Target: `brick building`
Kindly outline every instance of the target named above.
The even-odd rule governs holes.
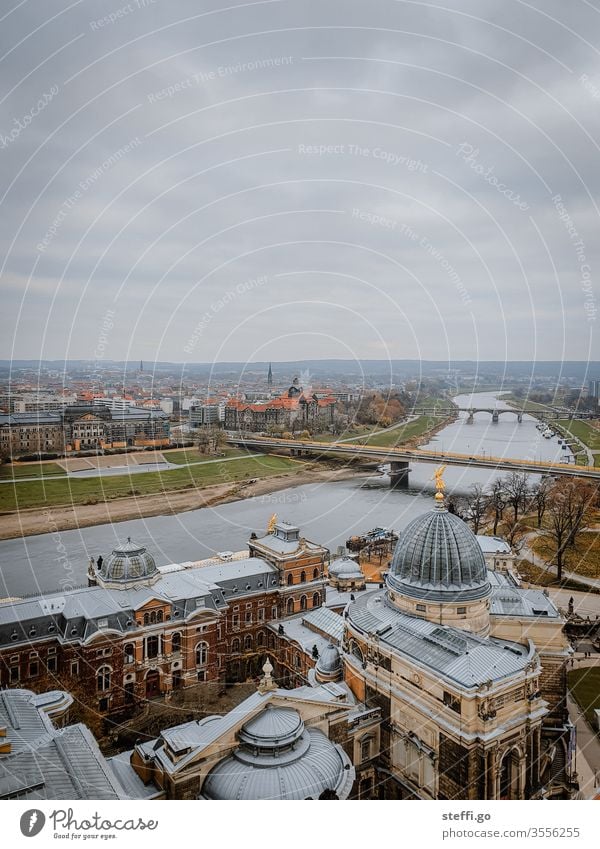
[[[278,427],[292,431],[305,429],[314,432],[327,429],[334,421],[334,415],[337,399],[330,394],[320,395],[300,387],[297,377],[287,391],[278,397],[258,403],[250,403],[245,400],[234,399],[229,401],[225,408],[225,426],[227,430],[240,431],[263,432],[272,427]]]
[[[203,561],[159,567],[147,549],[128,540],[97,567],[91,561],[88,587],[0,605],[0,686],[32,686],[49,675],[76,677],[91,695],[95,708],[103,715],[124,713],[135,703],[199,682],[234,683],[258,675],[268,649],[274,650],[275,640],[267,625],[300,611],[321,607],[324,593],[324,567],[328,560],[328,550],[301,537],[298,528],[284,523],[274,523],[270,533],[250,541],[250,553],[230,562]]]

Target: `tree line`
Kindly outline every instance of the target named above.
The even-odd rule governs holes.
[[[538,484],[530,485],[529,474],[522,472],[511,472],[504,476],[496,479],[487,488],[478,483],[472,485],[467,496],[452,499],[448,507],[470,524],[475,534],[491,526],[492,534],[497,535],[500,528],[503,537],[515,552],[519,553],[526,545],[528,533],[532,533],[531,518],[540,533],[551,541],[555,550],[553,561],[557,571],[557,579],[561,581],[566,554],[569,548],[573,548],[581,531],[589,524],[600,504],[600,490],[595,483],[579,478],[558,479],[542,478]]]

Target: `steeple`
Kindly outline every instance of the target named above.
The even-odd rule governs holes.
[[[273,383],[273,379],[272,366],[269,362],[269,366],[267,378],[267,382],[269,387],[272,387]]]
[[[140,369],[139,369],[142,374],[143,372],[143,362],[144,361],[140,360]]]

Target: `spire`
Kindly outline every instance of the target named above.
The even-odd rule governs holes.
[[[143,372],[144,368],[143,370],[143,362],[144,361],[140,360],[140,372]]]
[[[273,380],[272,365],[270,362],[268,371],[267,380],[268,385],[270,388],[273,384]]]

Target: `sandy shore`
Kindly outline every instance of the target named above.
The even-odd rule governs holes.
[[[354,468],[333,469],[320,467],[261,479],[252,484],[241,481],[234,484],[219,484],[193,490],[173,491],[150,495],[124,498],[94,505],[79,505],[29,509],[2,515],[0,519],[0,539],[9,539],[46,533],[162,515],[169,515],[258,496],[265,496],[283,489],[319,482],[328,482],[372,475],[372,472],[362,472]],[[277,501],[273,500],[273,512],[277,512]]]

